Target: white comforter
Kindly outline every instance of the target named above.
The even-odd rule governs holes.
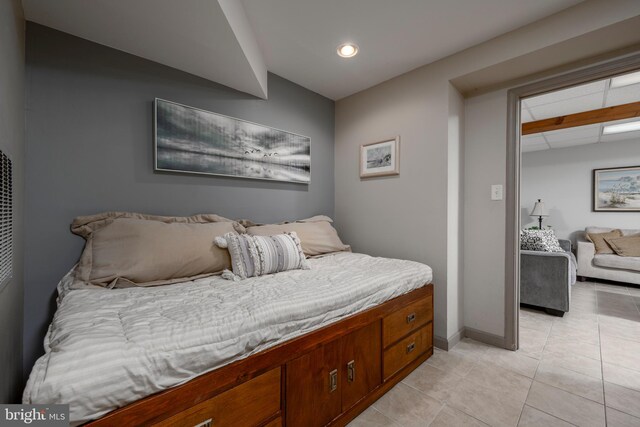
[[[310,261],[311,270],[297,270],[235,282],[225,280],[217,276],[186,283],[150,288],[72,290],[64,293],[44,342],[46,353],[34,365],[23,395],[23,403],[69,403],[71,423],[76,424],[100,417],[110,411],[146,396],[185,382],[197,376],[396,297],[420,287],[432,280],[432,270],[427,266],[416,262],[372,257],[360,254],[341,253]],[[68,274],[61,283],[62,289],[71,278]]]

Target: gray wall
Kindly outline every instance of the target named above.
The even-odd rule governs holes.
[[[245,217],[261,221],[278,221],[320,214],[334,215],[334,102],[274,75],[269,75],[269,100],[262,100],[185,73],[32,23],[27,23],[27,136],[26,219],[30,226],[26,236],[25,321],[25,371],[29,371],[36,357],[43,353],[42,340],[51,318],[56,283],[78,260],[83,244],[82,239],[69,233],[69,224],[75,216],[110,210],[121,210],[173,215],[187,215],[202,212],[212,212],[235,218]],[[152,166],[152,100],[158,97],[305,135],[311,138],[311,185],[307,185],[220,177],[154,173]]]
[[[543,226],[551,225],[559,238],[570,238],[575,241],[576,234],[588,226],[597,226],[623,228],[640,228],[640,213],[624,212],[620,213],[592,212],[592,170],[600,168],[640,165],[640,141],[636,138],[628,141],[612,141],[566,148],[526,153],[522,155],[521,184],[521,221],[524,226],[537,225],[537,219],[529,216],[535,202],[539,197],[544,200],[550,216],[544,219]]]
[[[343,238],[357,251],[379,256],[414,260],[432,266],[434,278],[434,331],[438,346],[458,330],[447,332],[447,264],[448,120],[448,83],[424,68],[403,75],[336,102],[336,220],[344,226]],[[359,179],[358,158],[361,144],[380,141],[400,134],[400,175],[387,177]]]
[[[13,193],[14,213],[14,257],[13,276],[4,288],[0,288],[0,403],[16,403],[20,400],[22,383],[22,332],[23,292],[23,236],[22,229],[24,186],[23,176],[24,166],[24,124],[25,120],[24,89],[24,22],[22,8],[19,0],[0,1],[0,149],[12,159],[14,186]]]
[[[507,90],[501,90],[465,99],[464,218],[464,316],[465,326],[498,337],[504,337],[505,265],[505,255],[506,205],[504,200],[498,201],[491,200],[490,189],[493,184],[505,184],[507,119]]]
[[[399,76],[336,102],[336,219],[343,228],[343,236],[356,250],[376,255],[410,259],[426,263],[434,269],[435,297],[434,327],[437,345],[447,345],[446,340],[455,341],[461,326],[483,332],[486,340],[497,342],[504,336],[505,242],[505,203],[490,201],[490,184],[504,184],[506,167],[506,91],[466,100],[463,111],[456,81],[463,83],[468,92],[484,93],[501,79],[528,79],[527,75],[606,52],[607,46],[590,42],[594,32],[628,19],[634,12],[627,1],[595,0],[581,4]],[[356,169],[360,144],[378,141],[397,135],[401,137],[400,176],[361,180]]]

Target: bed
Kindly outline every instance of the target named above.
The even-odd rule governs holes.
[[[309,260],[310,270],[295,270],[234,282],[214,276],[178,284],[145,288],[70,290],[72,271],[59,284],[58,308],[45,339],[45,354],[35,363],[24,392],[23,403],[69,403],[72,426],[95,420],[94,425],[232,425],[305,425],[344,424],[432,354],[433,326],[433,292],[431,268],[421,263],[344,252]]]

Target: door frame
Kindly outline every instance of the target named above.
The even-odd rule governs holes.
[[[615,75],[640,70],[640,52],[635,52],[617,58],[595,63],[567,72],[510,89],[507,94],[507,157],[505,199],[506,204],[505,279],[505,317],[504,344],[506,349],[515,350],[519,349],[520,265],[519,249],[520,213],[520,180],[521,158],[520,123],[520,105],[521,99],[573,86],[611,77]]]

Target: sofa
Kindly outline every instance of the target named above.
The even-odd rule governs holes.
[[[620,282],[640,285],[640,257],[624,257],[613,254],[595,254],[595,245],[587,239],[586,233],[603,233],[612,231],[612,228],[592,227],[587,227],[582,235],[577,238],[577,246],[578,274],[583,281],[587,278],[608,280]],[[640,234],[640,229],[621,229],[622,235],[626,236]]]
[[[520,250],[520,303],[542,308],[550,314],[562,317],[570,309],[571,286],[576,282],[576,260],[571,250],[572,246],[570,240],[559,239],[560,246],[565,252],[551,252]]]

